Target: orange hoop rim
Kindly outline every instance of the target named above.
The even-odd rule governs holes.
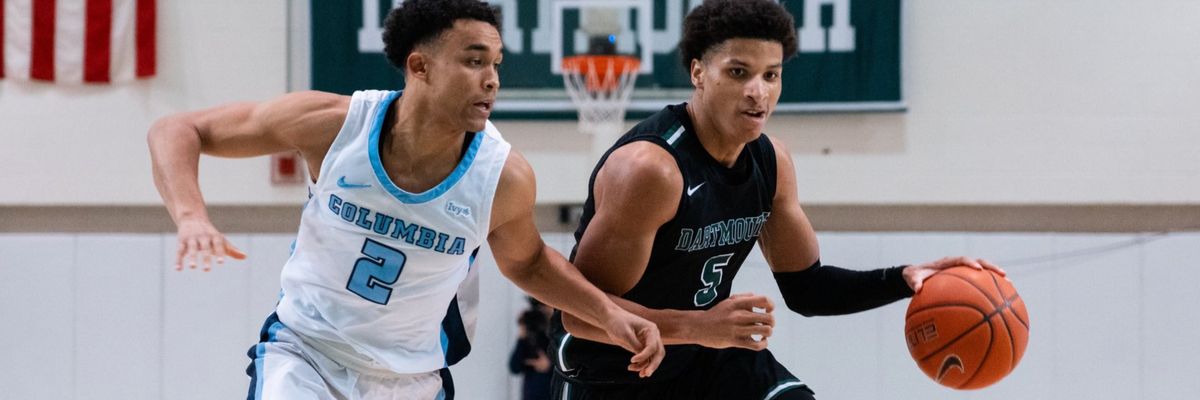
[[[640,68],[640,60],[635,57],[623,55],[578,55],[564,58],[562,64],[564,79],[571,75],[580,78],[587,90],[594,93],[599,92],[611,92],[617,90],[624,78],[636,75]]]
[[[595,65],[600,72],[606,72],[611,64],[615,73],[623,74],[640,69],[640,60],[636,57],[624,55],[576,55],[562,58],[562,67],[565,72],[585,74],[591,73],[591,66]]]

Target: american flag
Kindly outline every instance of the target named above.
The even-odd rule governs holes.
[[[124,82],[156,75],[156,0],[0,0],[0,78],[68,83],[107,83]]]

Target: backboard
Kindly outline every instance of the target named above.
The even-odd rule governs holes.
[[[676,48],[686,13],[700,4],[702,0],[490,0],[501,12],[501,32],[505,45],[505,60],[501,72],[501,92],[493,118],[575,119],[575,110],[564,89],[558,61],[562,57],[601,49],[597,40],[605,32],[611,32],[611,52],[636,56],[642,62],[629,108],[631,118],[644,116],[668,104],[687,100],[692,88]],[[793,14],[801,51],[784,65],[784,86],[777,112],[872,111],[904,110],[900,76],[900,0],[789,0],[783,4]],[[307,17],[300,21],[293,17],[293,31],[308,34],[307,49],[293,49],[294,59],[293,75],[310,80],[291,86],[296,90],[309,88],[342,93],[360,89],[402,89],[403,75],[389,66],[382,53],[382,21],[388,10],[403,0],[361,0],[338,2],[309,0]],[[597,2],[611,6],[593,7]]]

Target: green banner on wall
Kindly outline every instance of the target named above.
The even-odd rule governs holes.
[[[900,72],[900,0],[788,0],[783,3],[795,18],[800,46],[800,53],[784,65],[784,88],[778,110],[782,112],[811,111],[903,111]],[[574,7],[553,6],[557,0],[491,0],[501,11],[505,56],[501,74],[502,89],[494,117],[572,118],[574,109],[564,92],[562,77],[551,71],[552,50],[556,46],[567,55],[584,47],[576,41],[581,11]],[[311,1],[311,84],[313,89],[347,94],[360,89],[402,89],[403,76],[389,65],[382,53],[381,24],[389,9],[403,0]],[[683,16],[702,0],[632,0],[646,6],[624,9],[627,20],[621,21],[628,34],[618,39],[618,51],[650,58],[651,67],[639,75],[630,110],[633,117],[656,111],[666,104],[686,100],[691,88],[676,48]],[[562,29],[555,33],[550,20],[560,17]],[[639,19],[648,7],[649,20]]]

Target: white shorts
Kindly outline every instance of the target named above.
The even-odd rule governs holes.
[[[453,400],[453,388],[448,369],[416,374],[391,374],[365,373],[347,368],[306,344],[272,314],[265,323],[260,338],[261,342],[250,348],[248,354],[252,361],[246,371],[250,378],[248,400],[268,399],[305,400],[372,400],[376,399],[401,400]]]

